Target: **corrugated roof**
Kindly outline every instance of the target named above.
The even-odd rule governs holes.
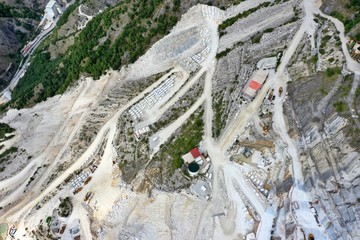
[[[256,90],[257,90],[261,87],[261,83],[256,82],[258,81],[252,80],[251,81],[249,85],[249,88]]]
[[[248,88],[245,89],[244,93],[251,97],[255,96],[256,90],[253,89],[248,87]]]
[[[200,153],[198,149],[198,148],[193,148],[190,152],[193,157],[196,158],[202,155]]]
[[[184,161],[184,163],[190,163],[194,161],[195,160],[191,153],[188,153],[184,155],[183,154],[182,158]]]
[[[268,75],[268,71],[266,70],[257,70],[253,75],[252,79],[261,84],[263,84],[265,81]]]

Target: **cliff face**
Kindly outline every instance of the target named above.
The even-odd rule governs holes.
[[[6,19],[0,19],[0,55],[1,59],[0,64],[0,71],[2,71],[7,68],[8,64],[11,59],[10,59],[9,55],[15,52],[16,52],[16,47],[18,44],[18,40],[15,34],[14,27],[10,21]]]
[[[9,63],[13,62],[16,52],[19,47],[20,39],[23,35],[27,34],[26,31],[18,29],[17,28],[13,19],[3,18],[5,19],[0,19],[0,58],[1,58],[0,65],[0,71],[4,70],[8,67]]]
[[[360,159],[359,148],[353,145],[353,140],[347,131],[355,131],[356,127],[352,123],[352,122],[333,111],[329,110],[325,116],[318,116],[311,111],[312,103],[306,104],[298,104],[304,100],[300,95],[289,94],[290,100],[287,106],[290,126],[298,131],[299,135],[303,137],[300,143],[302,150],[301,158],[306,182],[307,191],[310,192],[314,201],[313,205],[319,215],[319,222],[324,226],[328,226],[328,231],[337,236],[337,239],[348,239],[348,237],[354,237],[359,236],[360,218],[359,212],[360,208]],[[290,93],[299,86],[293,86],[289,90]],[[314,122],[309,119],[318,118],[318,122]],[[298,118],[292,116],[293,111]],[[305,115],[305,109],[309,110]]]
[[[304,43],[299,49],[298,54],[289,70],[292,80],[288,88],[288,100],[285,105],[290,128],[298,132],[303,172],[306,182],[306,189],[313,199],[312,206],[317,210],[319,223],[326,227],[329,234],[337,239],[352,239],[359,236],[360,218],[359,212],[360,208],[360,147],[358,139],[359,131],[352,110],[358,102],[351,93],[352,83],[357,80],[358,76],[353,74],[345,75],[339,71],[333,70],[342,67],[342,56],[334,54],[337,50],[336,42],[330,39],[327,43],[321,42],[325,50],[319,55],[317,61],[301,61],[309,51],[310,47],[308,43]],[[334,30],[331,24],[324,22],[327,27],[318,29],[316,34],[319,38],[319,42]],[[333,56],[338,56],[339,61],[333,60],[333,65],[327,65],[326,59],[329,54]],[[304,75],[297,74],[301,68]],[[327,49],[333,49],[330,54]],[[316,72],[315,69],[324,69]]]

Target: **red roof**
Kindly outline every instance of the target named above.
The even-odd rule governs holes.
[[[193,148],[190,152],[193,157],[196,158],[202,155],[200,153],[198,149],[198,148]]]
[[[261,86],[261,84],[253,80],[252,80],[249,85],[249,87],[255,90],[258,90]]]

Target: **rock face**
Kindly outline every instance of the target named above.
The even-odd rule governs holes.
[[[267,32],[263,33],[259,43],[252,43],[250,38],[243,38],[231,48],[228,48],[228,52],[225,56],[221,56],[221,53],[217,53],[219,58],[214,75],[213,97],[215,102],[220,106],[218,107],[214,106],[215,112],[217,112],[214,116],[214,122],[221,122],[221,124],[215,124],[214,129],[215,137],[219,135],[227,123],[242,109],[244,105],[243,103],[242,92],[246,84],[255,68],[257,62],[262,59],[271,56],[276,56],[277,53],[282,52],[295,33],[299,26],[299,22],[290,22],[276,28],[278,23],[273,23],[268,26],[275,28],[272,32]]]
[[[9,21],[5,19],[0,19],[0,39],[1,43],[0,48],[0,53],[3,57],[9,54],[14,52],[18,43],[18,40],[16,36],[15,29],[11,21]]]
[[[16,51],[16,47],[18,43],[13,27],[9,21],[5,19],[0,19],[0,68],[0,72],[4,72],[5,70],[8,66],[11,60],[9,54],[13,53]]]
[[[15,62],[14,61],[12,57],[16,52],[18,44],[18,39],[16,35],[14,26],[13,26],[12,22],[6,19],[1,19],[0,17],[0,77],[0,86],[5,86],[7,81],[10,79],[14,70],[11,66],[11,63]],[[8,72],[5,71],[8,69]]]
[[[337,237],[333,239],[347,239],[359,236],[360,220],[358,214],[360,207],[359,201],[360,179],[360,158],[359,149],[352,148],[349,144],[350,139],[345,135],[347,128],[351,128],[349,123],[343,128],[338,127],[332,134],[327,133],[331,123],[335,124],[340,117],[332,111],[333,117],[326,116],[320,118],[318,123],[299,118],[298,122],[299,126],[296,125],[294,119],[290,122],[293,128],[297,128],[300,134],[306,138],[303,150],[304,159],[303,164],[304,174],[308,191],[314,190],[312,193],[314,201],[313,205],[319,214],[319,221],[323,226],[327,226],[331,232]],[[311,110],[309,105],[314,103],[310,100],[308,104],[303,104],[294,109],[297,116],[303,116],[308,119],[314,118],[315,114]],[[290,104],[296,105],[296,102],[301,101],[301,96],[290,95]],[[301,114],[306,107],[308,110],[307,114]]]
[[[307,76],[298,77],[296,69],[301,65],[294,63],[290,70],[290,74],[293,80],[288,86],[288,100],[285,105],[290,127],[298,132],[300,145],[302,149],[301,156],[307,191],[311,193],[313,206],[316,210],[318,216],[317,221],[325,227],[330,239],[356,239],[360,234],[360,203],[360,185],[360,158],[359,147],[351,133],[355,131],[356,125],[352,121],[348,109],[336,109],[337,103],[347,101],[347,95],[343,88],[354,80],[354,75],[344,76],[340,73],[330,77],[320,72],[307,72]]]

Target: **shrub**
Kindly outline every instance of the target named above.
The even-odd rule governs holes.
[[[346,110],[346,104],[342,101],[338,101],[334,103],[333,106],[337,112],[342,112]]]
[[[340,74],[341,72],[341,68],[337,67],[333,68],[330,68],[326,69],[326,75],[329,77],[331,77],[336,74]]]

